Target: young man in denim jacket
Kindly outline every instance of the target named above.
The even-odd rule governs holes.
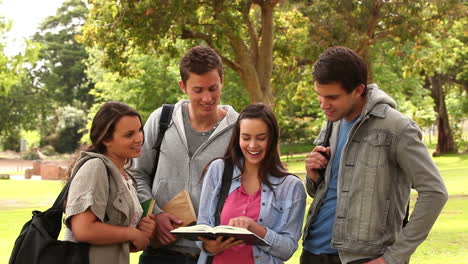
[[[408,263],[411,255],[427,236],[447,199],[447,191],[439,172],[421,139],[421,133],[416,123],[396,110],[396,102],[374,84],[367,85],[367,65],[357,53],[345,47],[334,47],[329,49],[320,56],[314,67],[315,92],[328,121],[333,122],[329,148],[320,146],[325,140],[325,127],[316,140],[316,146],[306,159],[307,178],[306,183],[307,192],[314,199],[309,211],[304,232],[304,242],[301,263],[358,263],[377,264],[381,263],[394,264]],[[402,228],[412,187],[418,192],[418,198],[408,224]],[[323,180],[319,178],[319,169],[325,169]]]

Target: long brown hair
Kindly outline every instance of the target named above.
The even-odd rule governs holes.
[[[124,116],[137,116],[142,124],[142,118],[137,111],[128,105],[120,102],[114,101],[110,101],[103,104],[93,118],[90,133],[91,145],[85,151],[99,153],[104,155],[107,151],[106,147],[103,142],[108,139],[112,139],[117,122]],[[72,169],[76,163],[76,159],[72,163],[68,170],[68,176],[70,179]],[[131,158],[129,163],[127,162],[126,168],[131,167]]]
[[[137,116],[142,124],[141,117],[137,111],[131,107],[126,104],[119,102],[115,101],[111,101],[103,104],[98,111],[93,119],[90,132],[91,145],[86,151],[105,154],[107,150],[103,142],[112,138],[117,123],[123,116]]]
[[[232,164],[244,170],[244,164],[240,163],[245,159],[239,144],[240,136],[240,121],[244,119],[259,119],[265,122],[268,127],[268,133],[269,133],[267,150],[265,152],[266,154],[260,165],[259,175],[258,175],[261,182],[272,188],[272,184],[268,181],[268,173],[275,177],[283,177],[291,174],[284,169],[282,162],[281,164],[278,146],[279,136],[279,127],[274,112],[268,105],[262,104],[250,104],[240,113],[238,119],[234,125],[232,135],[223,159],[231,161]]]

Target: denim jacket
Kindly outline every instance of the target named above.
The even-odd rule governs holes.
[[[421,133],[415,122],[394,109],[396,105],[393,99],[377,88],[376,84],[370,84],[368,88],[367,102],[362,113],[350,131],[347,142],[343,149],[338,178],[337,199],[337,206],[332,241],[332,246],[338,249],[341,260],[352,261],[352,255],[374,258],[381,255],[387,264],[408,262],[411,255],[427,236],[447,199],[447,191],[441,176],[421,139]],[[320,207],[330,180],[330,165],[325,171],[325,179],[318,187],[307,177],[306,184],[307,193],[314,199],[309,211],[304,232],[306,240],[314,216]],[[402,229],[402,225],[410,195],[411,187],[418,192],[418,198],[408,224]],[[334,123],[330,142],[333,158],[340,121]],[[325,132],[323,128],[315,143],[323,142]]]
[[[267,232],[264,238],[271,246],[253,246],[253,254],[255,263],[282,263],[290,258],[296,250],[298,246],[298,241],[301,236],[301,230],[304,214],[306,194],[301,180],[293,175],[279,178],[270,175],[269,180],[273,186],[274,194],[267,185],[262,184],[261,203],[260,213],[257,222],[266,228]],[[214,226],[216,205],[217,205],[224,167],[224,161],[219,159],[212,162],[208,168],[203,183],[197,224],[202,224]],[[238,167],[234,166],[233,173],[233,177],[229,193],[241,186],[241,171]],[[203,249],[201,241],[196,243],[202,248],[198,263],[204,264],[208,255]]]

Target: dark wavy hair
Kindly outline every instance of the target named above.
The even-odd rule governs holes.
[[[234,165],[240,168],[244,169],[242,162],[244,160],[244,156],[240,147],[239,140],[240,142],[240,124],[243,119],[260,119],[265,122],[268,128],[268,145],[265,151],[265,156],[260,165],[259,176],[261,183],[265,184],[272,189],[272,185],[268,179],[268,175],[270,174],[275,177],[284,177],[291,174],[286,171],[286,170],[280,160],[279,147],[278,149],[279,135],[279,127],[274,113],[270,106],[258,103],[260,104],[251,104],[241,111],[235,124],[234,125],[232,135],[225,154],[223,158],[224,160],[228,160]]]
[[[320,55],[314,66],[313,75],[314,81],[323,84],[340,83],[348,94],[354,91],[359,85],[364,84],[364,91],[362,96],[365,96],[367,92],[367,86],[368,72],[367,65],[360,55],[354,51],[346,47],[336,46],[328,49]]]

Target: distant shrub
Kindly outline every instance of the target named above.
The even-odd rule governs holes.
[[[52,145],[45,145],[47,146],[43,146],[40,150],[42,153],[48,156],[52,156],[57,154],[57,153]]]
[[[24,152],[21,156],[22,159],[27,160],[39,160],[40,158],[39,154],[34,150],[29,150],[31,151]]]
[[[55,150],[59,153],[72,153],[76,150],[79,145],[80,140],[83,134],[85,129],[86,119],[86,115],[84,111],[71,106],[66,106],[60,108],[56,111],[54,120],[51,124],[55,126],[52,134],[44,138],[41,145],[52,145]]]
[[[21,139],[19,131],[10,131],[12,132],[6,135],[1,138],[1,143],[3,150],[12,150],[18,152],[20,151],[20,141]]]

